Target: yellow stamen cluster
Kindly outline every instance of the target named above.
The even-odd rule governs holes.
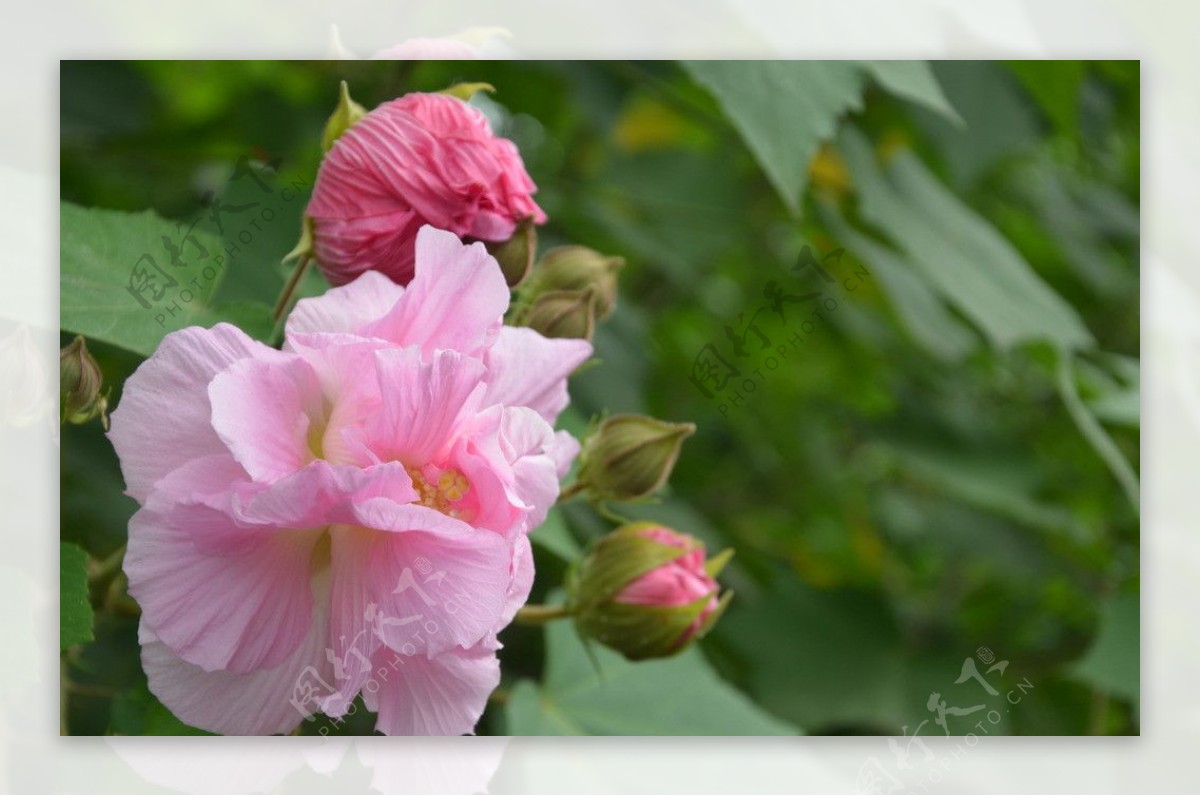
[[[419,468],[411,467],[406,469],[418,494],[418,503],[457,519],[462,519],[462,512],[452,505],[461,500],[468,494],[470,487],[469,480],[460,472],[453,469],[445,470],[438,475],[435,483],[430,483]]]

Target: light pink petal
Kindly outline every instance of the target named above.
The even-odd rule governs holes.
[[[555,463],[557,475],[561,479],[566,476],[573,462],[580,451],[580,443],[569,432],[561,431],[555,433],[553,442],[548,448],[547,452]]]
[[[359,528],[338,526],[331,530],[331,633],[327,656],[338,688],[322,704],[323,711],[332,716],[340,716],[348,711],[354,699],[371,675],[371,655],[381,642],[373,631],[368,612],[372,599],[366,575],[375,546],[374,532]]]
[[[364,330],[364,335],[383,338],[404,346],[417,345],[428,357],[437,348],[453,349],[470,355],[481,351],[498,331],[510,298],[508,287],[499,266],[480,242],[465,245],[452,233],[426,226],[418,232],[416,244],[416,276],[388,314]]]
[[[416,505],[400,505],[382,498],[359,502],[355,507],[361,527],[385,531],[375,533],[366,571],[371,600],[375,605],[373,625],[378,638],[389,647],[404,654],[435,655],[454,646],[471,646],[497,629],[511,582],[511,554],[509,544],[497,535],[481,531],[431,509]]]
[[[281,355],[281,361],[245,360],[234,364],[216,376],[207,388],[212,407],[212,426],[253,479],[266,482],[274,481],[297,471],[315,457],[314,446],[320,446],[321,427],[313,425],[324,420],[324,400],[317,376],[302,357]]]
[[[286,321],[286,335],[289,339],[300,333],[359,333],[362,329],[386,315],[404,292],[404,288],[377,271],[367,271],[349,284],[329,289],[322,296],[299,300]]]
[[[552,424],[568,404],[567,377],[593,353],[591,343],[578,339],[550,339],[529,328],[504,326],[484,359],[488,369],[488,391],[485,397],[485,405],[528,406],[540,414]]]
[[[521,535],[514,540],[511,572],[512,576],[501,621],[501,626],[507,626],[513,619],[517,611],[527,602],[534,580],[535,570],[531,544],[527,536]]]
[[[380,339],[360,337],[344,333],[306,333],[293,336],[288,345],[309,363],[318,377],[329,408],[320,442],[323,457],[335,463],[349,463],[364,467],[380,462],[378,454],[371,449],[363,433],[364,426],[379,413],[384,402],[377,374],[376,351],[393,348],[393,344]]]
[[[294,474],[265,487],[254,485],[235,494],[231,513],[241,524],[282,528],[316,528],[353,520],[352,506],[357,501],[383,497],[400,502],[412,501],[418,497],[402,464],[391,462],[364,468],[348,465],[334,465],[318,459]]]
[[[210,672],[179,657],[148,628],[144,619],[139,630],[142,664],[148,678],[150,690],[175,716],[188,725],[212,732],[233,735],[262,735],[291,732],[305,718],[317,710],[319,700],[333,689],[332,669],[326,659],[325,650],[328,645],[328,577],[316,577],[312,583],[314,611],[300,644],[278,665],[245,674],[223,671]]]
[[[433,354],[431,363],[423,363],[417,348],[382,350],[376,353],[380,391],[386,397],[381,412],[369,431],[372,449],[383,459],[398,459],[410,466],[422,466],[435,458],[453,442],[453,433],[462,416],[470,416],[482,390],[483,364],[454,351],[440,350]]]
[[[386,681],[381,674],[363,692],[367,707],[378,712],[377,730],[388,735],[417,735],[448,736],[472,734],[486,706],[487,698],[500,682],[499,662],[490,645],[479,645],[467,650],[453,650],[432,659],[402,656],[385,649],[378,650],[374,662],[376,671],[387,672]]]
[[[160,513],[142,508],[130,521],[128,549],[124,561],[130,593],[141,606],[143,619],[156,635],[182,658],[206,670],[228,669],[240,673],[277,666],[299,645],[312,616],[308,565],[319,532],[274,532],[241,528],[220,512],[200,506],[201,513],[185,511]]]
[[[109,436],[118,454],[128,493],[140,502],[144,502],[152,486],[176,468],[198,457],[226,452],[226,447],[213,428],[207,386],[216,375],[234,363],[247,358],[276,359],[283,355],[254,341],[234,326],[219,323],[210,330],[192,327],[167,335],[157,350],[125,383],[120,404],[112,415]]]

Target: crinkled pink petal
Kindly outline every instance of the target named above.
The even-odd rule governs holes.
[[[309,565],[313,547],[320,534],[316,531],[248,531],[217,511],[205,509],[203,514],[170,512],[160,513],[142,508],[130,521],[128,547],[124,562],[131,595],[139,602],[146,625],[180,657],[208,671],[224,669],[239,673],[277,666],[300,644],[311,617]]]
[[[381,498],[359,502],[354,508],[360,527],[372,529],[368,567],[357,576],[366,579],[371,601],[376,604],[381,621],[377,623],[378,637],[386,645],[405,654],[435,655],[454,646],[470,646],[497,629],[510,583],[511,549],[506,540],[419,505],[401,505]]]
[[[377,271],[369,271],[348,284],[330,289],[320,296],[302,299],[296,303],[286,322],[286,337],[290,340],[294,335],[308,333],[359,333],[361,329],[378,320],[390,311],[404,291],[402,287]]]
[[[514,540],[511,570],[512,578],[506,598],[505,605],[500,624],[505,627],[512,621],[518,611],[527,601],[533,585],[535,573],[531,542],[527,536],[521,535]]]
[[[577,339],[549,339],[529,328],[507,326],[501,329],[495,341],[486,354],[485,361],[488,367],[488,389],[484,404],[500,404],[510,406],[526,406],[538,412],[552,424],[569,402],[567,377],[593,353],[590,342]]]
[[[231,735],[264,735],[290,732],[318,708],[317,700],[333,687],[332,669],[325,656],[328,640],[328,576],[312,579],[314,611],[300,642],[289,655],[274,666],[242,674],[229,671],[208,671],[181,658],[150,629],[143,618],[139,632],[142,664],[151,691],[174,715],[187,724],[207,731]]]
[[[500,682],[499,662],[491,644],[481,644],[465,650],[452,650],[431,659],[420,656],[403,656],[386,649],[378,650],[373,661],[376,671],[387,673],[376,679],[377,688],[364,690],[364,700],[368,708],[378,712],[376,729],[388,735],[415,735],[448,736],[471,734],[483,712],[489,695]]]
[[[109,436],[119,457],[128,493],[140,502],[144,502],[154,484],[179,466],[205,455],[225,453],[226,447],[212,426],[207,387],[214,377],[235,362],[251,357],[276,361],[284,355],[251,339],[233,325],[219,324],[210,330],[192,327],[167,335],[156,351],[125,383],[120,404],[112,415]]]
[[[429,363],[422,362],[417,348],[380,350],[375,356],[381,393],[387,397],[378,416],[374,418],[367,431],[373,451],[382,458],[398,459],[410,466],[421,466],[439,457],[452,443],[456,427],[473,413],[483,388],[481,380],[485,370],[482,363],[450,350],[435,351]]]
[[[318,429],[313,429],[314,421],[323,422],[324,402],[320,385],[311,367],[300,357],[295,356],[278,361],[247,359],[234,364],[215,377],[207,387],[212,409],[212,426],[253,479],[269,483],[297,471],[315,457],[313,445],[320,445]]]
[[[480,243],[465,245],[453,234],[426,225],[416,236],[417,268],[415,277],[391,310],[382,318],[361,331],[362,335],[382,338],[403,346],[418,346],[427,357],[437,348],[450,349],[475,356],[491,343],[500,329],[502,317],[510,301],[509,290],[499,266]]]

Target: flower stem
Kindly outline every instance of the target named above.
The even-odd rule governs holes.
[[[530,625],[541,625],[559,619],[566,618],[570,615],[565,605],[554,606],[530,604],[519,609],[515,616],[514,621],[521,624]]]
[[[280,322],[287,310],[293,295],[312,261],[312,257],[303,257],[294,269],[283,289],[277,301],[274,311],[273,317],[276,324]]]

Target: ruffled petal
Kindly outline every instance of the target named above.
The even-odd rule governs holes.
[[[529,328],[505,326],[501,331],[484,359],[488,369],[488,390],[485,396],[485,405],[525,406],[537,411],[552,425],[569,402],[567,377],[591,355],[593,350],[589,342],[578,339],[550,339]]]
[[[316,375],[305,360],[297,356],[282,355],[282,361],[244,360],[234,364],[216,376],[208,386],[208,393],[212,406],[212,426],[252,478],[259,481],[270,482],[298,471],[319,453],[321,428],[313,423],[324,421],[324,399]]]
[[[369,429],[371,449],[383,459],[398,459],[410,466],[421,466],[431,461],[450,446],[461,417],[470,417],[482,391],[483,363],[454,351],[440,350],[433,354],[429,363],[422,363],[419,350],[413,348],[381,350],[376,355],[380,390],[387,398],[378,417]]]
[[[210,330],[192,327],[167,335],[156,351],[125,383],[120,404],[112,415],[109,436],[118,454],[128,494],[143,503],[153,485],[179,466],[202,456],[224,453],[228,449],[212,427],[208,385],[215,376],[234,363],[247,358],[276,359],[284,355],[252,340],[233,325],[219,324]]]
[[[378,676],[363,688],[364,701],[368,708],[378,712],[377,730],[388,735],[415,735],[448,736],[472,734],[486,706],[487,698],[500,682],[499,663],[491,644],[481,644],[466,650],[453,650],[432,659],[399,655],[387,649],[378,650],[373,663]]]
[[[286,335],[289,339],[298,334],[309,333],[346,333],[357,334],[362,329],[386,315],[403,293],[405,289],[377,271],[368,271],[346,285],[329,289],[322,296],[300,299],[286,321]]]
[[[509,289],[498,264],[487,252],[482,243],[464,244],[452,233],[426,226],[418,232],[416,243],[416,275],[389,313],[363,331],[364,336],[375,336],[406,346],[418,346],[428,358],[436,348],[452,349],[468,354],[480,353],[498,332],[510,299]]]
[[[300,644],[285,658],[274,666],[243,674],[226,671],[208,671],[179,657],[142,621],[139,633],[142,663],[152,693],[184,723],[204,730],[230,735],[264,735],[290,732],[319,708],[319,701],[334,689],[332,670],[324,654],[328,643],[328,578],[319,576],[312,581],[312,601],[315,607]]]
[[[319,531],[276,532],[243,528],[222,512],[204,507],[189,507],[181,512],[141,509],[130,521],[128,548],[124,562],[131,595],[139,602],[146,625],[180,657],[208,671],[226,669],[240,673],[277,666],[299,646],[311,618],[310,559]]]

